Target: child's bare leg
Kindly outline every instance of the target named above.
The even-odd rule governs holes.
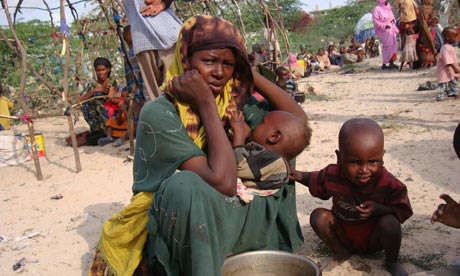
[[[106,128],[106,135],[108,138],[112,138],[113,128],[109,126],[109,127]]]
[[[393,215],[385,215],[380,218],[376,227],[374,231],[371,235],[369,242],[369,250],[373,252],[379,251],[383,249],[385,254],[385,266],[388,272],[393,276],[404,276],[408,275],[407,271],[403,267],[402,265],[398,263],[399,249],[400,251],[402,233],[401,232],[401,225],[398,219]]]
[[[334,254],[331,260],[330,260],[325,263],[320,265],[321,270],[325,269],[330,270],[342,263],[351,257],[351,253],[341,241],[340,236],[344,236],[343,231],[330,210],[322,208],[316,208],[310,216],[310,223],[312,227],[315,232],[324,243],[332,250]]]

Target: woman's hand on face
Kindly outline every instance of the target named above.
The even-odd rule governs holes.
[[[201,74],[197,70],[193,69],[185,72],[180,75],[173,78],[172,83],[172,92],[173,94],[179,102],[187,104],[194,106],[198,106],[202,103],[209,100],[213,100],[214,97],[208,85],[204,80]]]

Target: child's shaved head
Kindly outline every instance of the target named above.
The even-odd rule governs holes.
[[[349,120],[344,123],[340,130],[339,135],[339,150],[345,151],[356,143],[381,143],[381,147],[384,148],[384,137],[383,132],[381,128],[374,120],[367,118],[355,118]]]
[[[281,131],[288,136],[286,140],[287,142],[285,149],[287,158],[289,160],[294,158],[300,154],[304,149],[310,145],[310,143],[312,132],[311,128],[306,124],[301,122],[295,115],[288,113],[290,115],[287,115],[289,119],[285,121],[285,123],[280,126]]]
[[[269,112],[264,118],[261,124],[258,125],[253,131],[251,135],[252,141],[256,142],[265,147],[267,150],[275,152],[281,155],[285,159],[290,160],[294,158],[302,152],[310,143],[311,136],[312,132],[310,127],[304,123],[295,115],[285,111],[278,110]]]
[[[445,38],[446,38],[447,34],[452,33],[453,33],[457,34],[457,30],[453,27],[447,27],[443,29],[442,33],[442,37]]]

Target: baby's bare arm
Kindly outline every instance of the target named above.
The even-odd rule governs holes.
[[[243,113],[240,111],[235,110],[231,110],[230,112],[231,116],[230,120],[230,124],[232,128],[233,132],[232,146],[234,147],[244,145],[245,142],[250,132],[250,127],[246,124]]]

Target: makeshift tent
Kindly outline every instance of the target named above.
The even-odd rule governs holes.
[[[374,29],[373,26],[372,14],[370,13],[365,13],[360,19],[357,23],[355,27],[355,32],[354,37],[359,41],[360,41],[364,38],[365,39],[370,38],[370,37],[375,35]]]

